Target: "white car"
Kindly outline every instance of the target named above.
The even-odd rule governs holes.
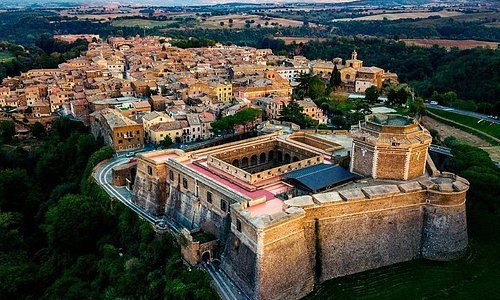
[[[136,154],[133,152],[128,152],[126,155],[126,157],[132,157]]]
[[[430,104],[433,105],[438,105],[438,102],[436,101],[431,101]]]

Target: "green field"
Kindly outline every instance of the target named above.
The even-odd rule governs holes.
[[[112,26],[121,27],[147,27],[151,28],[158,27],[165,27],[170,26],[179,22],[175,21],[160,21],[143,19],[137,18],[139,19],[123,19],[113,20],[111,23]]]
[[[6,51],[0,51],[0,62],[5,62],[12,61],[10,60],[14,59],[14,57],[10,52]]]
[[[500,138],[500,125],[490,121],[486,120],[480,121],[480,119],[451,112],[434,109],[427,109],[431,112],[437,115],[442,117],[473,128],[490,135],[496,138]]]

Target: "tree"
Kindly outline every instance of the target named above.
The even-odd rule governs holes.
[[[163,148],[167,148],[171,146],[173,143],[173,142],[172,138],[168,135],[166,135],[164,139],[160,142],[160,144]]]
[[[414,114],[417,115],[421,115],[425,114],[426,109],[424,101],[424,99],[420,97],[418,97],[413,100],[410,100],[408,103],[409,108],[409,112]]]
[[[329,87],[331,91],[335,90],[341,83],[341,75],[339,71],[336,63],[335,62],[334,68],[331,75],[329,83]]]
[[[391,87],[389,90],[387,95],[389,104],[393,105],[397,105],[400,106],[406,104],[410,95],[410,93],[407,86],[405,85],[400,85],[397,87]]]
[[[15,125],[13,121],[4,121],[0,122],[0,136],[3,143],[7,143],[11,142],[16,131],[15,130]]]
[[[365,100],[372,104],[376,103],[377,102],[379,97],[379,93],[376,86],[371,86],[365,90]]]
[[[33,192],[34,190],[34,184],[26,171],[22,169],[8,169],[0,171],[0,211],[15,211],[27,215],[34,214],[37,209],[37,203],[36,198]]]
[[[55,205],[49,209],[45,216],[45,221],[42,227],[47,234],[49,245],[52,248],[79,253],[92,249],[101,233],[105,229],[104,216],[102,208],[89,198],[81,195],[66,195]]]
[[[325,83],[318,76],[314,76],[309,80],[308,85],[309,86],[307,96],[311,98],[312,99],[316,99],[320,97],[325,96],[326,88]]]
[[[46,132],[45,127],[38,121],[34,123],[31,129],[31,132],[34,137],[39,138],[45,136]]]
[[[288,104],[284,105],[280,113],[280,120],[294,123],[298,125],[302,128],[309,128],[318,126],[318,121],[313,119],[305,114],[303,112],[303,108],[293,99],[288,102]]]
[[[222,132],[223,134],[230,133],[234,133],[237,125],[243,125],[246,133],[248,125],[253,123],[261,116],[262,112],[260,109],[250,108],[246,108],[239,111],[233,115],[223,117],[217,121],[211,124],[211,130],[216,134]]]
[[[432,143],[438,145],[442,144],[441,143],[441,137],[439,133],[440,132],[433,128],[429,129],[429,131],[432,137]]]

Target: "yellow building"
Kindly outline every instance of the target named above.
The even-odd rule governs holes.
[[[183,129],[189,127],[186,121],[176,121],[172,122],[164,122],[155,124],[150,127],[148,133],[148,137],[151,142],[158,144],[165,139],[166,136],[169,136],[173,142],[177,142],[181,141],[183,134]]]
[[[149,133],[152,126],[158,124],[158,123],[173,122],[174,120],[164,112],[153,111],[144,115],[142,118],[144,131],[145,133],[145,138],[149,140],[150,133]]]
[[[188,87],[185,95],[185,99],[195,96],[199,95],[204,94],[208,95],[212,100],[219,102],[228,102],[232,100],[233,94],[232,83],[212,82],[209,83],[200,81],[192,84]]]
[[[102,137],[106,145],[113,147],[117,151],[129,151],[143,147],[144,143],[144,131],[142,125],[122,115],[119,110],[115,109],[107,108],[90,114],[91,132],[97,138]]]

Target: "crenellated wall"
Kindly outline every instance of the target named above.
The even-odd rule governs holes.
[[[227,245],[221,260],[232,258],[224,262],[223,268],[234,277],[247,278],[246,270],[256,268],[256,275],[250,282],[255,284],[247,284],[245,289],[254,291],[251,295],[253,299],[297,299],[312,291],[314,283],[320,283],[330,279],[421,257],[433,260],[449,260],[459,258],[467,249],[467,233],[465,213],[465,196],[469,183],[464,179],[448,174],[442,176],[434,179],[364,187],[293,198],[284,202],[284,212],[271,216],[250,217],[242,205],[232,205],[232,223],[240,222],[240,228],[231,227],[231,233],[236,243],[243,245],[252,259],[248,260],[240,256],[237,264],[234,252]],[[242,266],[240,259],[252,265]]]

